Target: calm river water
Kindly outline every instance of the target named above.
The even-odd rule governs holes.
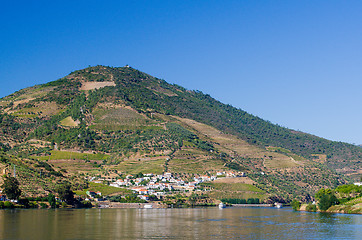
[[[223,209],[213,208],[197,208],[195,209],[115,209],[35,210],[0,210],[0,239],[85,239],[362,239],[362,215],[322,214],[318,213],[294,212],[289,208],[276,209],[272,208],[227,208]]]

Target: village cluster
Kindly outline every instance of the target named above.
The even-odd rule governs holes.
[[[116,181],[110,183],[110,186],[122,188],[126,188],[130,189],[138,195],[138,197],[147,201],[149,195],[153,195],[159,198],[162,196],[172,193],[174,191],[178,191],[185,192],[194,191],[198,190],[198,186],[200,183],[213,181],[217,179],[224,178],[245,177],[245,172],[234,172],[230,171],[228,172],[217,172],[216,175],[212,176],[205,175],[194,177],[193,181],[187,182],[175,176],[171,173],[166,172],[165,174],[158,175],[151,173],[145,174],[141,177],[135,177],[132,175],[128,175],[123,179],[119,179]],[[104,179],[91,179],[92,182],[98,183],[102,183]]]

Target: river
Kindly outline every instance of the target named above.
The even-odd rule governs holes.
[[[0,239],[36,240],[45,239],[130,239],[362,239],[362,215],[331,214],[300,212],[295,212],[289,208],[276,209],[272,208],[234,208],[220,209],[216,208],[172,209],[77,209],[37,210],[0,210]]]

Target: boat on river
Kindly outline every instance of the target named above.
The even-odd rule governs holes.
[[[221,204],[220,202],[218,206],[219,208],[220,209],[226,208],[225,207],[225,203],[224,205],[221,201]]]
[[[283,207],[282,203],[275,203],[275,207],[278,208],[282,208]]]

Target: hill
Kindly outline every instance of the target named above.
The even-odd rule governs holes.
[[[330,141],[319,137],[278,126],[230,105],[226,105],[199,91],[191,91],[177,85],[173,85],[127,66],[118,68],[97,66],[73,72],[61,79],[21,90],[0,100],[0,124],[1,128],[0,145],[3,151],[25,161],[33,160],[47,163],[52,167],[66,172],[63,177],[68,179],[101,178],[114,179],[141,172],[159,174],[168,171],[190,182],[195,176],[210,175],[225,171],[245,172],[250,184],[260,189],[252,193],[259,194],[262,190],[264,198],[277,197],[289,200],[295,197],[307,198],[321,187],[334,187],[359,177],[362,152],[360,147],[345,143]],[[235,191],[234,195],[248,195],[250,191]],[[215,192],[220,190],[220,184],[211,187]]]

